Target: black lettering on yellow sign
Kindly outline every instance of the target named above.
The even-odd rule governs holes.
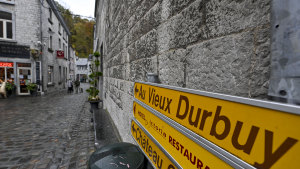
[[[136,126],[133,123],[131,129],[132,131],[132,135],[141,146],[148,155],[150,158],[154,163],[158,169],[164,168],[163,167],[163,158],[161,158],[159,154],[154,150],[152,148],[151,144],[149,144],[149,141],[147,136],[143,134],[139,126],[134,127]],[[174,164],[169,164],[168,167],[168,169],[174,169],[176,168],[172,165]],[[135,132],[135,136],[134,134]]]
[[[264,169],[268,169],[288,151],[291,147],[295,145],[298,140],[288,137],[280,146],[280,147],[273,151],[273,132],[265,129],[265,149],[264,156],[265,158],[262,164],[255,163],[254,166],[258,168]],[[185,95],[180,95],[178,105],[176,116],[178,119],[183,120],[188,116],[188,121],[191,126],[197,128],[200,123],[199,129],[203,131],[205,127],[205,123],[207,118],[212,117],[212,112],[206,111],[208,110],[203,110],[203,115],[200,121],[200,117],[202,110],[201,108],[198,108],[196,117],[194,120],[192,119],[194,111],[194,106],[190,106],[188,97],[184,96]],[[210,135],[213,136],[219,140],[224,140],[229,134],[232,128],[230,120],[227,116],[221,115],[222,106],[217,106],[213,121],[212,126],[210,130]],[[237,121],[231,140],[232,146],[238,150],[243,150],[246,154],[250,154],[254,144],[260,128],[256,126],[252,126],[251,130],[247,139],[246,143],[242,146],[238,141],[239,135],[240,135],[243,124],[241,121]],[[225,125],[224,130],[220,133],[216,133],[216,127],[219,122],[223,122]],[[181,110],[181,107],[185,107],[185,110]]]
[[[169,113],[170,115],[170,105],[172,101],[173,100],[166,97],[160,96],[159,95],[155,93],[155,89],[151,88],[149,88],[149,102],[150,104],[152,100],[152,105],[156,107],[160,106],[159,107],[159,109],[163,110],[164,111]],[[165,103],[166,100],[166,105]]]

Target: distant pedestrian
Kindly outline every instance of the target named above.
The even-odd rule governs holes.
[[[77,94],[80,86],[80,84],[79,77],[78,77],[75,82],[75,91]]]
[[[71,79],[69,79],[67,83],[68,87],[68,93],[73,91],[73,88],[72,90],[73,86]]]

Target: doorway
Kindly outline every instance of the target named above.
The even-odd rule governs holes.
[[[18,94],[21,95],[29,95],[30,93],[30,91],[26,88],[28,84],[32,82],[32,77],[31,68],[26,68],[18,67],[17,71],[18,73],[19,84],[18,89]]]

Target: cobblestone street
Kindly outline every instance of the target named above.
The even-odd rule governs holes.
[[[84,90],[90,85],[83,83],[80,84],[84,92],[79,94],[67,93],[67,89],[63,90],[59,92],[42,96],[32,97],[19,97],[7,99],[0,98],[0,169],[72,169],[74,168],[83,169],[87,168],[87,161],[90,155],[95,149],[95,139],[93,127],[91,121],[92,114],[89,111],[90,106],[87,100],[87,94]]]

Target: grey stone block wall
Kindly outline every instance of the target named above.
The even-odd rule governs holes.
[[[132,116],[133,86],[135,81],[147,81],[147,73],[159,73],[159,80],[163,84],[225,94],[260,99],[267,99],[270,59],[270,0],[259,0],[255,1],[243,0],[237,1],[225,0],[221,1],[217,0],[130,0],[126,1],[106,0],[97,3],[96,12],[97,17],[95,34],[98,39],[98,46],[95,50],[100,52],[100,46],[103,45],[104,75],[104,88],[99,90],[105,94],[104,101],[104,106],[110,113],[124,141],[133,142],[130,132],[130,123]]]

